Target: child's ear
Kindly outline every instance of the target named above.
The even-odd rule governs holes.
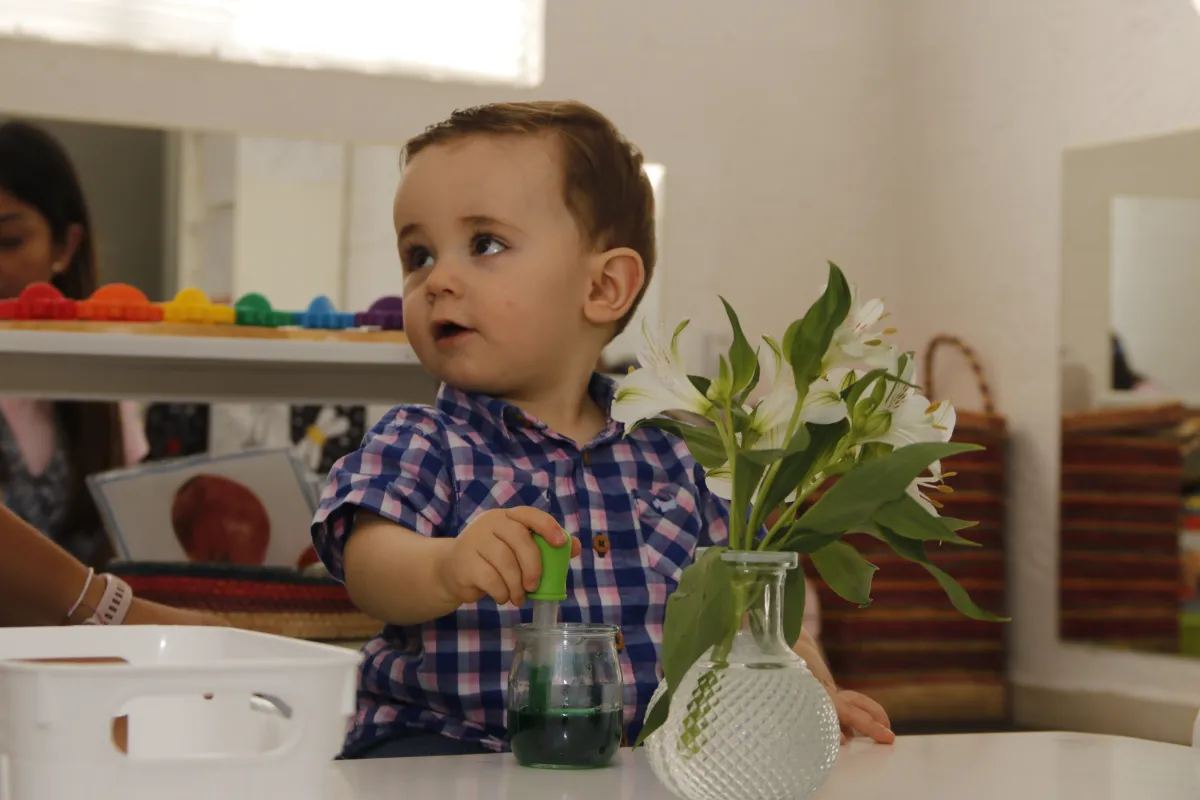
[[[590,280],[584,306],[584,314],[588,321],[598,325],[616,323],[626,315],[640,294],[645,283],[645,270],[641,255],[629,248],[615,248],[596,255],[590,266]]]

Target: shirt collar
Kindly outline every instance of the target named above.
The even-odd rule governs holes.
[[[545,423],[529,416],[516,406],[495,397],[480,393],[467,392],[443,383],[439,389],[436,405],[439,410],[464,420],[486,434],[493,431],[509,439],[533,429],[556,437]],[[607,422],[606,428],[596,439],[601,440],[612,438],[623,432],[623,426],[612,419],[611,408],[616,392],[616,382],[612,377],[598,373],[593,373],[588,388],[590,396],[604,412]]]

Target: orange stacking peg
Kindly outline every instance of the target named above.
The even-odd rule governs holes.
[[[151,304],[144,294],[134,286],[120,283],[101,286],[87,300],[78,302],[78,318],[82,320],[140,322],[158,322],[163,320],[163,309]]]

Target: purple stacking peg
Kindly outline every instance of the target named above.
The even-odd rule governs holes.
[[[386,330],[403,330],[403,303],[402,298],[395,296],[384,296],[373,302],[367,311],[355,314],[355,326],[377,327]]]

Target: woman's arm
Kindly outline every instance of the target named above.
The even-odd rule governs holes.
[[[99,605],[104,589],[104,580],[93,579],[82,603],[70,620],[65,617],[88,581],[89,572],[85,566],[47,537],[26,523],[4,506],[0,504],[0,545],[5,555],[0,561],[0,626],[54,626],[66,623],[80,624],[89,616],[89,609]],[[134,598],[125,620],[127,624],[199,625],[228,625],[217,616],[170,608]]]

